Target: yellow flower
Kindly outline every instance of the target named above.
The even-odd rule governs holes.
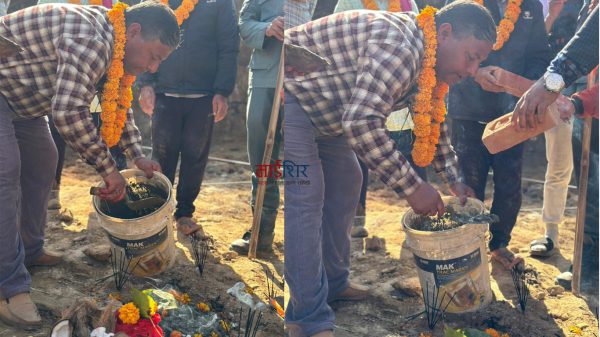
[[[194,337],[203,337],[202,334],[198,333],[194,334]]]
[[[219,334],[217,332],[213,331],[211,333],[211,337],[219,337]]]
[[[230,330],[230,325],[226,322],[224,320],[220,320],[219,325],[220,323],[221,328],[226,332],[229,332]]]
[[[137,324],[140,318],[140,313],[138,308],[131,302],[129,302],[121,307],[119,310],[119,319],[125,324],[133,324],[131,325]]]
[[[182,293],[184,294],[180,297],[179,301],[183,304],[189,304],[190,302],[190,297],[188,293]]]
[[[151,296],[148,296],[149,305],[150,311],[150,316],[153,316],[158,310],[158,306],[157,304]]]
[[[109,147],[116,145],[120,139],[121,135],[126,119],[126,115],[131,105],[132,95],[130,94],[131,90],[131,76],[135,81],[135,76],[125,75],[123,64],[124,50],[126,41],[125,30],[125,11],[128,6],[124,3],[118,2],[107,14],[114,30],[114,43],[112,60],[107,71],[107,79],[102,92],[102,99],[101,103],[102,111],[100,115],[102,122],[100,133],[106,144]]]
[[[179,7],[178,8],[174,10],[175,15],[179,26],[181,26],[184,21],[189,18],[190,14],[195,8],[198,2],[198,0],[183,0]],[[169,6],[169,4],[168,0],[162,0],[162,3],[167,6]]]
[[[417,79],[417,83],[419,90],[417,94],[412,108],[413,112],[413,121],[415,125],[413,132],[416,137],[412,153],[414,162],[419,166],[424,167],[430,164],[434,157],[439,140],[440,130],[440,124],[444,121],[446,113],[444,98],[448,90],[448,85],[442,81],[438,82],[434,68],[436,63],[437,33],[435,23],[435,17],[436,9],[432,7],[428,6],[417,16],[417,24],[423,32],[424,55],[421,67],[421,71]]]
[[[510,36],[514,29],[514,26],[518,20],[521,12],[521,7],[522,0],[509,0],[505,11],[504,18],[500,22],[497,28],[497,37],[496,42],[493,47],[494,51],[500,50],[510,37]],[[474,0],[478,3],[483,6],[483,0]]]
[[[202,312],[206,313],[210,311],[210,309],[209,305],[203,302],[201,302],[197,304],[197,308]]]

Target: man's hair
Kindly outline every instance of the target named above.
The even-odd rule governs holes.
[[[484,40],[495,44],[496,36],[496,25],[489,11],[484,7],[470,0],[457,0],[441,8],[436,14],[435,19],[437,28],[444,23],[448,23],[452,26],[453,32],[457,38],[464,38],[469,36],[473,36],[479,40]]]
[[[125,11],[126,26],[136,23],[140,24],[142,37],[146,41],[158,39],[163,44],[173,49],[177,48],[180,42],[181,34],[177,20],[173,11],[168,7],[157,1],[145,1],[130,7]]]

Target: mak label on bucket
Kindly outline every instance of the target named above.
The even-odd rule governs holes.
[[[481,253],[479,248],[474,251],[466,255],[456,258],[445,260],[433,260],[422,258],[416,255],[414,255],[417,266],[424,271],[431,273],[434,277],[436,286],[439,287],[450,283],[462,277],[467,273],[479,267],[481,263]]]
[[[156,234],[149,237],[137,240],[127,240],[116,237],[107,232],[108,237],[111,242],[117,246],[123,248],[128,256],[138,256],[143,255],[152,250],[161,244],[167,239],[168,235],[168,229],[166,225],[165,227]]]

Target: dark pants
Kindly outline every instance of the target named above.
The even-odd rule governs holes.
[[[475,121],[460,120],[454,119],[452,123],[451,141],[458,158],[459,164],[465,179],[465,183],[475,190],[477,198],[483,201],[485,197],[485,188],[490,167],[493,172],[494,192],[491,213],[497,215],[501,220],[497,223],[491,224],[490,229],[492,236],[489,246],[491,251],[508,246],[511,238],[511,233],[516,221],[522,203],[521,185],[523,150],[523,143],[493,155],[488,152],[481,139],[485,125]]]
[[[213,95],[199,98],[179,98],[166,96],[162,94],[157,94],[152,123],[152,156],[160,165],[164,173],[173,184],[179,158],[181,159],[176,198],[177,202],[175,218],[186,217],[191,217],[195,209],[193,203],[200,191],[205,169],[207,163],[214,121],[212,102]]]
[[[590,272],[598,279],[599,244],[599,230],[598,226],[599,220],[599,169],[598,140],[598,120],[594,119],[592,125],[592,131],[590,149],[588,178],[585,221],[582,269],[582,273],[587,274]],[[575,117],[573,128],[572,140],[574,168],[578,182],[580,171],[583,128],[584,121]]]
[[[62,172],[64,166],[65,155],[66,149],[66,142],[62,138],[53,122],[52,117],[48,115],[48,122],[52,138],[56,146],[58,154],[58,161],[56,169],[54,184],[54,188],[60,187]],[[117,145],[109,149],[111,154],[116,163],[118,170],[122,170],[127,167],[127,163],[126,158],[124,154],[121,150],[118,145]],[[99,120],[99,114],[93,114],[93,120],[98,127],[101,124]]]
[[[405,157],[419,176],[425,181],[427,181],[426,168],[417,166],[414,162],[411,154],[414,141],[414,136],[411,130],[403,130],[401,131],[393,131],[388,133],[390,137],[396,144],[397,148]],[[359,163],[363,178],[361,188],[359,203],[360,207],[357,208],[357,216],[364,216],[366,212],[366,196],[368,187],[369,173],[368,167],[359,158]]]

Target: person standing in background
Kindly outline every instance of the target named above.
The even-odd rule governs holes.
[[[213,125],[226,117],[228,110],[227,98],[233,91],[237,74],[237,60],[239,52],[239,40],[236,18],[235,6],[232,0],[200,0],[189,14],[188,18],[179,22],[183,34],[181,45],[161,65],[156,73],[146,73],[139,77],[137,81],[140,88],[140,107],[148,114],[152,115],[152,157],[159,162],[165,174],[174,185],[179,158],[181,160],[177,185],[175,218],[177,228],[184,236],[198,232],[199,236],[204,236],[201,226],[192,218],[195,211],[194,202],[200,191],[209,154]],[[170,0],[169,5],[174,9],[190,4],[189,0]]]
[[[274,98],[276,94],[275,89],[277,77],[280,66],[280,58],[284,33],[284,0],[245,0],[242,7],[238,24],[241,38],[244,44],[253,49],[249,65],[250,70],[246,119],[247,125],[247,145],[248,155],[252,171],[252,189],[251,206],[254,211],[259,179],[255,172],[259,164],[266,164],[275,165],[279,157],[281,141],[281,125],[283,118],[283,105],[281,105],[270,163],[262,163],[271,112]],[[262,209],[257,252],[262,253],[271,253],[274,236],[274,230],[280,202],[279,186],[276,178],[268,177]],[[246,231],[241,238],[232,242],[230,249],[242,255],[247,255],[249,249],[250,231]]]

